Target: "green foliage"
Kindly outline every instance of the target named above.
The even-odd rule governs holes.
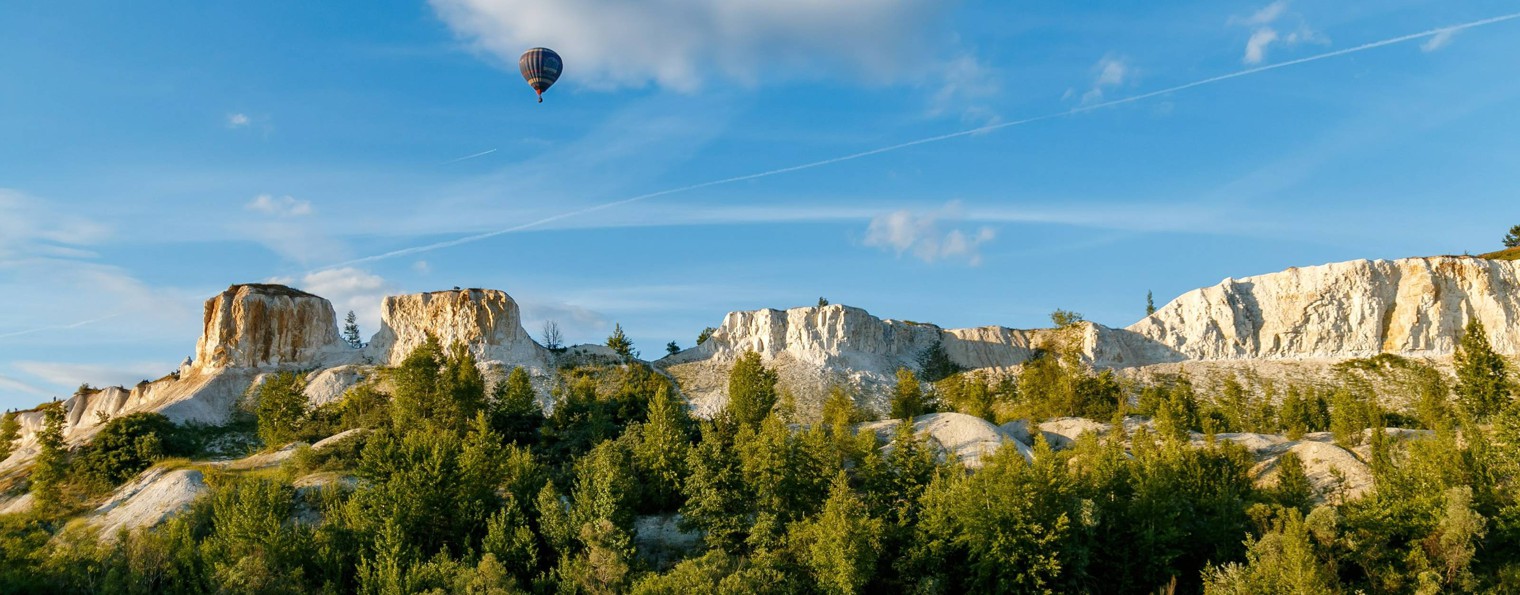
[[[1343,386],[1335,392],[1331,399],[1331,411],[1330,430],[1333,434],[1337,443],[1346,448],[1352,448],[1363,443],[1364,430],[1371,428],[1381,431],[1383,424],[1383,413],[1374,395],[1357,394]]]
[[[937,340],[918,355],[918,361],[920,373],[925,381],[933,383],[942,380],[960,372],[964,371],[964,367],[954,362],[945,350],[941,341]]]
[[[763,365],[759,354],[751,351],[740,357],[730,372],[728,388],[728,402],[726,412],[734,421],[742,425],[756,426],[769,415],[777,399],[776,385],[779,379],[776,373]]]
[[[1301,458],[1294,452],[1289,451],[1279,456],[1276,462],[1276,483],[1270,494],[1280,506],[1297,509],[1304,513],[1308,510],[1316,495],[1307,475],[1306,469]]]
[[[830,389],[829,395],[824,402],[822,410],[822,426],[829,429],[837,436],[843,436],[851,434],[850,428],[855,424],[864,421],[865,415],[857,406],[853,398],[845,388],[837,385]]]
[[[911,420],[916,417],[930,412],[932,408],[917,377],[911,371],[900,367],[897,373],[897,383],[890,401],[890,417],[894,419]]]
[[[1520,225],[1512,227],[1503,239],[1503,245],[1507,248],[1515,248],[1520,247]]]
[[[355,312],[351,310],[346,314],[342,335],[343,340],[351,347],[356,349],[363,347],[364,343],[360,331]]]
[[[717,330],[715,327],[705,327],[699,334],[696,339],[696,345],[700,346],[708,340]]]
[[[1500,410],[1513,400],[1514,386],[1508,375],[1507,366],[1503,358],[1493,351],[1481,322],[1475,319],[1468,324],[1458,344],[1453,361],[1457,376],[1455,391],[1459,401],[1468,413],[1480,419],[1484,419]]]
[[[393,424],[398,428],[425,426],[439,430],[462,431],[485,406],[485,381],[478,368],[474,357],[462,343],[455,343],[446,352],[435,336],[428,334],[423,344],[416,348],[395,368],[390,371],[393,387],[391,409]]]
[[[635,359],[637,355],[633,348],[633,343],[625,334],[620,324],[616,324],[613,332],[606,341],[606,346],[614,351],[625,360]]]
[[[1085,321],[1085,317],[1079,313],[1062,309],[1057,309],[1050,314],[1050,318],[1054,326],[1059,329],[1070,327]]]
[[[792,533],[792,537],[804,552],[804,564],[810,572],[823,593],[858,594],[873,577],[883,531],[883,521],[870,516],[864,503],[852,490],[844,473],[840,471],[830,484],[829,495],[819,514],[803,523]]]
[[[6,412],[0,419],[0,461],[9,457],[14,447],[14,442],[20,438],[20,426],[15,412]]]
[[[290,372],[282,372],[267,379],[259,386],[253,396],[253,409],[258,421],[258,432],[265,445],[271,448],[279,447],[296,439],[307,416],[307,398],[304,394],[305,382],[302,375]]]
[[[644,496],[641,508],[646,511],[672,511],[681,507],[681,480],[688,475],[688,459],[690,448],[692,422],[684,407],[670,397],[669,390],[662,387],[651,402],[647,420],[638,433],[639,440],[633,451],[639,482]]]
[[[73,481],[82,483],[97,492],[112,488],[133,477],[159,460],[169,456],[185,456],[190,454],[188,445],[179,437],[176,426],[165,416],[155,413],[137,413],[114,418],[107,422],[87,445],[79,449],[74,458],[70,475]]]
[[[1290,440],[1299,440],[1307,433],[1327,430],[1330,422],[1329,406],[1323,395],[1311,389],[1305,390],[1291,385],[1282,403],[1279,416],[1281,428]]]
[[[31,488],[36,510],[45,515],[61,512],[68,504],[64,501],[63,488],[69,468],[69,453],[65,445],[63,430],[66,416],[63,402],[54,401],[39,407],[44,415],[43,428],[37,434],[38,453],[32,469]]]
[[[1271,532],[1250,543],[1245,565],[1230,563],[1208,571],[1205,593],[1212,595],[1310,595],[1340,592],[1336,587],[1335,576],[1320,558],[1301,513],[1295,509],[1288,509],[1280,516]]]
[[[1146,298],[1146,305],[1145,310],[1146,316],[1151,316],[1157,311],[1154,302],[1153,293],[1148,290]]]
[[[522,367],[515,367],[505,380],[495,386],[487,405],[491,421],[492,428],[510,442],[526,445],[537,444],[539,437],[539,430],[545,421],[544,413],[528,374]]]
[[[1098,373],[1082,361],[1080,354],[1076,349],[1068,347],[1055,352],[1039,351],[1031,361],[1026,362],[1017,382],[1017,406],[1008,414],[999,414],[999,419],[1012,419],[1029,418],[1041,419],[1065,416],[1079,416],[1097,419],[1108,419],[1117,411],[1122,400],[1127,398],[1111,370]]]
[[[680,346],[676,343],[678,342],[671,340],[666,346],[667,355],[674,355],[678,353],[682,350]]]

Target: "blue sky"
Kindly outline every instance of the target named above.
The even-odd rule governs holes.
[[[648,356],[673,339],[684,345],[731,310],[808,305],[821,296],[884,316],[956,326],[1041,326],[1053,308],[1072,309],[1113,327],[1136,321],[1151,290],[1159,302],[1222,279],[1342,260],[1488,251],[1520,217],[1520,20],[1493,23],[1250,74],[1120,104],[1113,102],[1216,77],[1517,12],[1514,2],[1451,0],[1055,3],[923,0],[676,0],[654,4],[598,0],[437,0],[430,2],[314,3],[47,2],[0,6],[0,310],[0,408],[21,407],[70,392],[80,383],[127,383],[164,374],[195,349],[203,301],[232,283],[281,280],[325,296],[375,331],[380,296],[462,286],[503,288],[522,303],[530,332],[555,319],[573,342],[600,341],[619,322]],[[566,75],[540,105],[515,70],[516,54],[536,44],[556,48],[566,61]],[[594,211],[607,203],[818,162],[941,135],[1051,117],[806,169],[674,192]],[[435,249],[410,250],[566,215],[521,231]]]

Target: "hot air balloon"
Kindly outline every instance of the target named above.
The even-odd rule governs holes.
[[[530,86],[537,92],[539,104],[543,102],[542,93],[555,83],[561,75],[563,63],[559,55],[551,49],[540,47],[527,50],[521,57],[519,63],[521,74]]]

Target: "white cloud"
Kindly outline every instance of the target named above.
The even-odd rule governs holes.
[[[1247,40],[1242,61],[1246,64],[1260,64],[1266,59],[1268,50],[1275,45],[1290,47],[1303,43],[1328,43],[1327,39],[1321,34],[1311,28],[1300,14],[1288,12],[1288,0],[1277,0],[1247,17],[1231,17],[1228,24],[1248,27],[1253,31]]]
[[[234,113],[227,116],[226,124],[228,128],[241,128],[250,125],[251,119],[246,114],[240,113]]]
[[[5,376],[0,376],[0,391],[18,393],[22,393],[37,397],[53,396],[54,393],[17,379]]]
[[[315,271],[306,274],[299,279],[288,277],[270,278],[269,282],[291,286],[327,299],[333,304],[337,316],[341,319],[349,310],[355,313],[366,340],[379,329],[382,298],[400,292],[382,277],[357,268],[347,267]]]
[[[1454,29],[1445,29],[1437,33],[1421,45],[1421,49],[1426,52],[1432,52],[1443,48],[1451,42],[1457,31]]]
[[[939,0],[672,0],[632,3],[622,0],[430,0],[437,14],[455,33],[514,68],[521,51],[534,46],[552,47],[566,59],[565,76],[583,86],[607,88],[654,85],[688,91],[715,77],[750,84],[773,79],[815,80],[833,76],[849,76],[870,81],[916,79],[928,74],[941,57],[928,53],[931,29],[958,4]]]
[[[305,216],[310,215],[313,211],[311,202],[307,200],[299,200],[289,196],[276,197],[269,194],[261,194],[245,205],[246,209],[267,214],[285,217]]]
[[[426,275],[431,273],[431,265],[425,260],[419,260],[412,264],[412,269],[416,272],[420,274]]]
[[[11,258],[34,257],[61,258],[93,258],[96,254],[82,247],[103,241],[111,235],[109,227],[74,215],[17,191],[0,188],[0,263]]]
[[[877,216],[870,221],[864,245],[893,251],[899,255],[911,253],[928,264],[944,260],[963,260],[972,267],[981,264],[980,246],[995,239],[997,233],[990,227],[983,227],[969,233],[958,228],[943,232],[940,225],[941,219],[960,219],[960,208],[958,204],[953,202],[936,211],[917,213],[904,209]]]
[[[143,380],[153,380],[164,376],[175,370],[179,362],[155,361],[111,364],[95,364],[67,362],[18,361],[13,364],[15,368],[37,377],[56,387],[76,388],[79,384],[89,384],[96,387],[109,386],[132,386]]]
[[[986,101],[995,97],[1000,91],[1000,85],[995,71],[984,64],[971,54],[964,54],[949,61],[944,67],[941,80],[935,82],[936,91],[931,100],[930,116],[959,111],[963,120],[979,122],[983,124],[995,123],[999,118]]]
[[[1081,104],[1088,105],[1099,103],[1103,101],[1106,90],[1123,85],[1132,81],[1134,77],[1134,70],[1124,57],[1106,56],[1097,63],[1094,68],[1096,73],[1094,81],[1090,89],[1082,95]],[[1069,98],[1076,93],[1069,89],[1065,97]]]

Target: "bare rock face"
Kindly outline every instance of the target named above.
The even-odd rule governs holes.
[[[205,305],[204,332],[197,345],[194,367],[203,370],[230,368],[263,368],[291,364],[310,364],[327,355],[342,349],[333,308],[326,299],[281,285],[248,284],[231,286],[221,294],[208,300]]]
[[[1190,291],[1127,330],[1190,360],[1352,358],[1387,353],[1419,357],[1450,356],[1466,324],[1475,318],[1483,323],[1497,352],[1520,355],[1520,263],[1461,257],[1436,257],[1395,260],[1363,260],[1302,268],[1237,280],[1228,279],[1216,286]]]
[[[712,415],[726,402],[727,373],[742,354],[752,351],[779,374],[781,387],[794,393],[803,408],[816,407],[833,385],[845,386],[867,400],[866,405],[879,407],[881,398],[896,381],[895,375],[899,367],[919,371],[919,357],[938,341],[952,361],[968,369],[1007,369],[1027,361],[1051,331],[1024,331],[999,327],[947,330],[934,325],[876,318],[864,310],[837,304],[784,310],[769,309],[728,314],[720,327],[701,345],[659,360],[656,364],[680,380],[682,388],[698,415]]]
[[[520,366],[541,373],[549,369],[549,352],[535,342],[523,328],[518,306],[508,294],[498,290],[468,289],[386,297],[382,306],[382,326],[367,349],[377,362],[396,366],[414,349],[424,343],[427,333],[433,334],[446,346],[456,341],[465,343],[482,365],[497,363],[505,367]]]

